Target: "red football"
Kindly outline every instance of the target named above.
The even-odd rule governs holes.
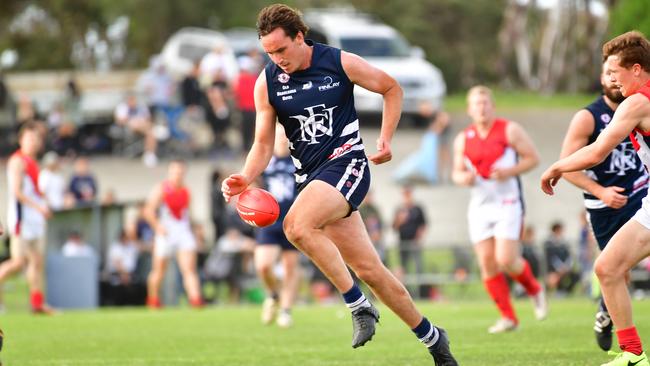
[[[241,219],[250,225],[258,227],[263,227],[271,225],[278,219],[280,212],[279,204],[276,200],[268,191],[257,188],[250,188],[240,194],[237,203],[237,210]]]

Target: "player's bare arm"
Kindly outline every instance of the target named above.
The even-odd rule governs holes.
[[[616,209],[623,207],[627,202],[627,196],[623,195],[624,188],[615,186],[605,187],[601,185],[596,181],[590,178],[583,171],[565,172],[564,178],[577,187],[588,192],[602,201],[609,207]],[[572,119],[563,143],[560,158],[568,156],[588,144],[589,138],[593,132],[595,124],[593,116],[588,110],[584,109],[577,112]]]
[[[543,173],[541,180],[541,187],[544,192],[550,195],[554,193],[553,187],[555,186],[564,173],[582,170],[593,166],[604,160],[610,152],[632,132],[637,127],[644,131],[650,131],[650,119],[644,119],[644,115],[650,115],[650,104],[645,96],[641,95],[632,95],[625,100],[618,108],[611,122],[598,137],[595,142],[580,149],[568,156],[556,162]]]
[[[241,173],[231,175],[224,180],[222,184],[222,193],[228,203],[231,197],[239,194],[244,191],[249,184],[257,179],[267,166],[272,156],[274,148],[275,134],[276,113],[269,101],[265,73],[263,70],[256,82],[254,92],[254,96],[256,111],[255,134],[254,141]]]
[[[144,216],[150,226],[154,229],[157,234],[161,235],[165,235],[165,228],[161,225],[159,221],[156,213],[162,202],[163,196],[162,184],[158,183],[152,190],[149,195],[145,204]]]
[[[514,122],[509,122],[506,131],[506,135],[509,145],[514,149],[518,156],[518,160],[517,164],[509,168],[494,168],[491,173],[491,179],[504,180],[524,173],[534,168],[539,162],[539,155],[531,139],[522,127],[518,124]]]
[[[475,175],[466,165],[464,160],[465,138],[464,133],[460,132],[456,137],[454,141],[453,152],[452,180],[455,184],[463,186],[472,186],[474,183]]]
[[[40,212],[44,217],[48,218],[51,216],[51,212],[47,206],[42,206],[23,193],[22,187],[23,183],[23,177],[25,173],[25,163],[18,157],[11,157],[8,162],[8,173],[12,181],[14,182],[13,187],[13,194],[20,203],[31,207]]]
[[[392,159],[392,153],[390,145],[401,115],[401,110],[403,93],[402,89],[395,79],[390,76],[383,71],[371,65],[364,59],[354,54],[341,51],[341,60],[343,68],[350,81],[370,91],[383,95],[384,101],[380,136],[377,141],[377,153],[369,156],[369,160],[376,164],[382,164]]]

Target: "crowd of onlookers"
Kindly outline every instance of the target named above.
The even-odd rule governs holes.
[[[383,218],[371,191],[359,209],[370,237],[382,259],[407,286],[414,296],[436,299],[441,293],[440,284],[428,281],[427,275],[434,273],[443,274],[460,284],[478,278],[470,247],[447,248],[452,256],[452,267],[439,268],[434,262],[441,251],[431,251],[424,241],[426,231],[436,224],[429,221],[422,205],[417,203],[414,186],[404,185],[402,189],[400,204],[396,207],[392,219]],[[240,219],[233,204],[224,202],[220,189],[223,174],[215,169],[210,178],[211,223],[214,241],[208,244],[205,226],[195,223],[193,229],[198,246],[198,266],[207,302],[238,301],[246,296],[254,296],[253,289],[257,288],[253,263],[253,251],[255,244],[255,230]],[[60,244],[63,256],[96,256],[101,266],[101,303],[109,305],[144,304],[146,292],[146,278],[151,266],[154,232],[145,218],[143,203],[124,208],[124,223],[114,241],[101,250],[89,244],[79,231],[69,231],[65,242]],[[573,293],[577,288],[588,293],[592,282],[592,263],[598,251],[583,212],[578,245],[573,245],[567,240],[563,222],[553,222],[544,240],[538,242],[533,226],[524,228],[522,239],[523,256],[528,261],[535,276],[543,280],[549,292],[562,296]],[[98,198],[99,184],[87,157],[79,156],[73,159],[62,159],[56,152],[50,151],[41,158],[39,186],[52,210],[56,211],[94,206],[115,204],[115,196],[110,192]],[[310,281],[310,297],[322,302],[336,299],[336,292],[322,274],[305,259],[302,263],[304,281]],[[635,276],[635,288],[648,289],[649,276]],[[389,250],[386,234],[391,231],[395,234],[395,250]],[[639,265],[637,274],[650,272],[650,260]],[[72,167],[61,167],[69,163]]]
[[[3,129],[3,147],[16,143],[11,137],[24,122],[36,121],[47,138],[39,184],[50,208],[55,211],[98,204],[114,204],[115,198],[109,189],[104,197],[98,197],[98,184],[86,155],[101,151],[141,157],[146,166],[156,165],[161,154],[196,154],[201,152],[225,156],[248,151],[253,141],[255,113],[253,98],[254,84],[266,61],[256,49],[239,58],[237,74],[228,69],[218,47],[196,61],[190,71],[180,79],[172,77],[160,61],[155,58],[120,104],[115,106],[112,121],[106,128],[87,128],[80,105],[83,92],[73,77],[66,83],[60,99],[49,111],[40,111],[27,94],[12,95],[0,76],[0,125]],[[403,281],[418,284],[408,288],[417,297],[434,297],[439,294],[434,283],[428,283],[423,275],[440,271],[429,263],[424,238],[431,225],[422,206],[417,203],[410,182],[440,183],[448,179],[442,172],[448,172],[450,121],[446,112],[438,113],[422,105],[422,118],[429,126],[419,150],[402,162],[395,175],[397,181],[403,184],[402,201],[390,221],[385,220],[376,206],[371,191],[360,210],[369,234],[381,257]],[[199,266],[206,300],[217,301],[223,294],[220,284],[225,284],[230,301],[239,301],[255,278],[253,265],[254,229],[239,219],[234,207],[224,202],[220,189],[223,176],[215,170],[211,178],[212,221],[214,245],[206,243],[205,228],[196,223],[194,230],[199,247]],[[106,304],[144,304],[154,234],[139,205],[102,256],[87,242],[81,233],[72,230],[60,249],[64,256],[97,256],[102,264],[102,302]],[[539,246],[532,226],[523,231],[522,250],[536,277],[541,278],[550,292],[562,295],[571,293],[577,288],[588,290],[591,285],[592,262],[598,251],[584,218],[578,245],[572,245],[566,240],[564,225],[560,222],[553,223],[545,240]],[[449,276],[459,282],[469,281],[475,271],[470,248],[458,247],[452,251],[454,265]],[[303,264],[305,275],[310,279],[312,296],[322,302],[335,298],[335,291],[320,272],[305,259]],[[392,228],[396,238],[396,255],[389,256],[385,235]],[[240,132],[238,145],[233,145],[232,127]],[[650,281],[640,276],[636,286],[646,288]],[[72,163],[72,173],[66,176],[61,164]],[[650,272],[650,261],[640,264],[639,271]],[[435,169],[431,169],[431,156],[437,156]],[[7,155],[11,150],[0,152]]]
[[[255,82],[265,63],[263,55],[256,49],[251,49],[249,53],[238,58],[238,70],[233,71],[218,46],[201,58],[194,61],[193,67],[184,76],[171,75],[159,57],[153,58],[148,69],[134,83],[133,90],[128,91],[109,118],[98,121],[87,118],[82,109],[83,92],[74,76],[70,77],[60,95],[48,110],[40,110],[38,104],[25,92],[12,93],[0,73],[0,125],[7,136],[3,137],[6,146],[16,146],[15,134],[21,125],[28,121],[36,121],[47,134],[47,147],[61,156],[73,156],[105,152],[135,156],[140,155],[147,166],[156,165],[159,155],[168,153],[192,155],[206,153],[230,154],[247,151],[252,144],[254,129],[254,112],[253,91]],[[239,139],[228,132],[239,130]],[[10,149],[0,153],[9,154]]]

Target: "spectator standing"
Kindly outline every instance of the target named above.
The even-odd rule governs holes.
[[[372,191],[369,191],[364,200],[359,208],[359,211],[369,235],[370,239],[374,245],[383,263],[387,265],[387,260],[385,244],[383,236],[383,232],[384,224],[380,213],[374,202],[374,195]]]
[[[221,190],[221,182],[223,178],[222,174],[217,168],[212,172],[211,181],[211,214],[214,232],[215,241],[222,237],[226,232],[227,226],[226,224],[227,220],[226,205]]]
[[[423,209],[414,201],[413,192],[413,188],[405,185],[402,189],[402,204],[396,211],[393,222],[393,228],[398,232],[399,238],[399,249],[401,270],[406,274],[415,274],[419,277],[423,272],[422,241],[427,225],[425,215]],[[411,262],[415,268],[410,269]]]
[[[192,69],[181,82],[181,96],[186,118],[194,122],[201,122],[204,118],[203,107],[202,107],[205,96],[201,88],[199,79],[200,75],[200,62],[195,62]]]
[[[247,56],[239,58],[240,72],[234,85],[234,89],[237,106],[241,114],[241,120],[242,124],[240,125],[242,145],[241,151],[246,154],[252,145],[255,126],[255,116],[254,87],[259,74],[258,64],[251,58]]]
[[[184,140],[188,137],[178,128],[178,120],[183,109],[177,105],[175,100],[176,90],[176,84],[167,71],[161,60],[156,60],[154,63],[154,70],[146,75],[144,81],[144,90],[149,100],[151,111],[154,116],[159,115],[163,116],[167,124],[172,138]]]
[[[64,176],[60,171],[60,159],[56,152],[50,151],[43,156],[43,165],[44,167],[39,174],[39,188],[43,195],[49,208],[54,211],[61,210],[66,207],[66,184]]]

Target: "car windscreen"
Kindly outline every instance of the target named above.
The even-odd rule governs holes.
[[[408,57],[410,54],[410,48],[406,42],[402,39],[397,37],[393,38],[381,37],[345,37],[341,39],[341,48],[346,51],[356,54],[362,57]]]
[[[181,58],[192,61],[200,61],[202,57],[210,51],[210,48],[188,43],[184,43],[179,46],[178,55]]]

